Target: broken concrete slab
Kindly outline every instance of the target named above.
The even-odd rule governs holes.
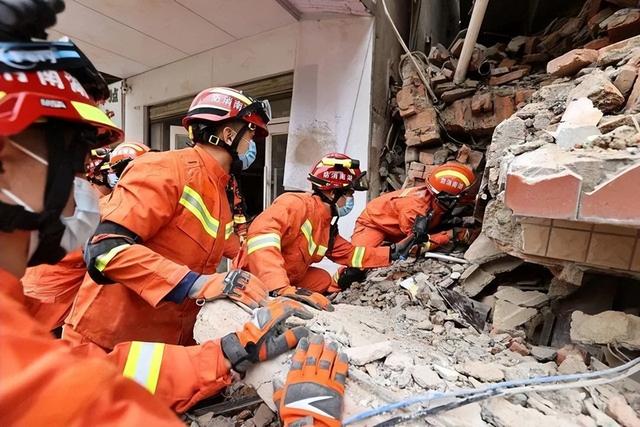
[[[640,427],[640,419],[635,411],[629,406],[624,397],[618,395],[608,399],[606,410],[606,414],[610,416],[624,427]]]
[[[518,288],[514,287],[501,286],[495,294],[494,294],[496,298],[524,307],[539,307],[549,302],[549,298],[544,293],[537,291],[524,291]]]
[[[493,328],[502,331],[507,331],[512,330],[532,319],[538,312],[536,309],[522,307],[503,300],[497,300],[495,301],[493,316]]]
[[[541,346],[532,346],[530,350],[530,354],[538,361],[543,362],[554,361],[557,353],[557,350],[551,347]]]
[[[433,369],[428,366],[424,365],[417,365],[412,368],[411,372],[413,379],[419,386],[429,390],[438,389],[446,384],[444,382],[440,377]]]
[[[413,366],[414,362],[413,356],[409,354],[402,352],[398,351],[394,351],[387,356],[384,362],[384,366],[394,371],[402,371]]]
[[[472,265],[461,276],[460,280],[464,294],[470,297],[475,297],[487,286],[495,279],[495,276],[485,271],[477,265]]]
[[[571,341],[584,344],[599,344],[604,345],[609,344],[622,346],[634,350],[640,350],[640,317],[625,313],[616,311],[607,311],[594,315],[589,315],[579,311],[573,311],[571,318],[571,327],[570,331]]]
[[[626,99],[609,79],[605,73],[599,70],[595,70],[586,76],[569,94],[569,102],[585,97],[590,99],[593,103],[595,107],[606,113],[614,112],[619,110],[624,106]]]
[[[495,275],[510,272],[514,270],[524,264],[524,262],[522,259],[509,255],[504,256],[504,257],[483,263],[481,267],[484,271],[490,274]]]
[[[563,55],[548,62],[547,67],[547,72],[552,75],[558,77],[572,76],[582,69],[597,61],[598,57],[598,53],[596,50],[584,49],[575,49]]]
[[[382,359],[393,352],[393,347],[390,341],[385,341],[377,343],[347,349],[346,353],[349,358],[350,363],[356,366],[363,366],[371,362]]]
[[[569,149],[581,144],[585,144],[589,137],[596,135],[600,135],[600,131],[597,126],[603,116],[602,111],[594,107],[592,100],[584,97],[571,101],[568,105],[562,117],[557,131],[553,134],[558,145],[564,149]]]
[[[499,364],[492,363],[488,363],[477,361],[472,361],[464,363],[459,369],[459,372],[477,379],[483,382],[496,382],[504,380],[504,373]]]
[[[595,423],[588,417],[581,415],[575,417],[564,415],[546,415],[532,408],[525,408],[521,406],[510,402],[503,398],[495,398],[482,403],[482,416],[484,420],[497,427],[511,427],[515,426],[524,427],[554,426],[575,427],[595,426]]]
[[[459,373],[452,369],[438,365],[439,364],[433,364],[432,367],[437,374],[443,379],[449,381],[455,381],[460,375]]]
[[[476,264],[482,264],[507,255],[498,248],[494,241],[488,238],[484,233],[480,233],[480,234],[469,247],[465,253],[464,258],[469,261]]]

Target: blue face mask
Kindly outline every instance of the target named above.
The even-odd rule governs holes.
[[[344,206],[340,207],[337,207],[338,215],[340,217],[342,217],[348,215],[352,210],[354,206],[354,198],[352,197],[348,197]]]
[[[248,149],[242,154],[237,155],[239,159],[242,163],[242,170],[247,170],[252,164],[255,160],[257,153],[257,148],[255,142],[252,140],[250,140]]]

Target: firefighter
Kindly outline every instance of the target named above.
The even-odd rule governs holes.
[[[149,151],[148,147],[142,144],[133,142],[125,142],[120,144],[111,152],[104,148],[92,149],[85,176],[94,183],[79,177],[74,178],[74,191],[75,211],[64,220],[75,223],[76,235],[67,233],[62,239],[70,238],[76,240],[67,244],[68,247],[82,247],[92,235],[99,220],[99,211],[96,209],[98,194],[109,195],[128,163]],[[70,310],[74,299],[86,273],[86,269],[81,248],[69,253],[56,265],[43,264],[28,268],[21,280],[25,295],[29,296],[29,311],[36,320],[52,331],[61,327]],[[102,202],[107,200],[103,197]]]
[[[305,334],[304,329],[282,330],[282,322],[290,315],[310,317],[300,304],[290,300],[276,301],[254,312],[254,318],[237,332],[199,346],[184,347],[144,342],[121,343],[109,356],[93,345],[88,356],[89,346],[75,349],[63,341],[53,339],[47,330],[31,318],[25,308],[25,300],[19,280],[27,266],[58,262],[71,247],[62,237],[75,226],[60,219],[72,193],[74,175],[82,171],[84,158],[89,148],[117,142],[123,134],[96,105],[94,99],[105,99],[108,94],[106,82],[84,55],[70,42],[29,42],[30,37],[46,38],[43,27],[55,24],[55,15],[65,4],[54,1],[20,1],[0,1],[0,63],[0,296],[0,425],[147,425],[162,426],[183,426],[167,407],[182,411],[200,399],[216,393],[230,383],[236,372],[241,373],[254,363],[277,355],[294,346],[299,337]]]
[[[108,350],[120,342],[135,340],[152,341],[186,345],[194,344],[192,333],[199,306],[205,301],[227,296],[253,309],[265,303],[267,296],[261,281],[248,273],[237,271],[219,274],[216,270],[223,256],[233,259],[239,250],[239,239],[233,232],[232,214],[226,192],[231,173],[236,175],[242,172],[244,165],[242,159],[250,149],[254,135],[266,137],[270,111],[268,102],[255,100],[236,90],[216,87],[204,90],[195,97],[183,122],[189,133],[193,146],[178,150],[145,154],[127,167],[102,210],[101,221],[85,252],[88,273],[79,291],[63,331],[63,338],[77,344],[92,342]]]
[[[338,234],[337,220],[350,212],[354,205],[353,192],[366,190],[365,175],[359,168],[359,161],[339,153],[330,153],[320,160],[313,168],[308,177],[313,189],[312,193],[286,193],[278,197],[273,204],[254,219],[249,228],[247,239],[234,263],[236,267],[246,269],[262,280],[272,294],[294,298],[319,309],[332,309],[329,300],[321,294],[339,290],[335,282],[324,269],[309,266],[322,260],[325,256],[337,263],[348,266],[373,268],[389,265],[394,248],[369,245],[353,245]]]
[[[460,200],[474,184],[475,176],[471,169],[459,163],[451,162],[435,168],[429,176],[425,185],[387,193],[372,200],[357,219],[352,237],[352,244],[362,246],[379,246],[386,242],[393,243],[406,249],[419,243],[425,251],[433,250],[454,240],[465,240],[468,235],[468,229],[450,227],[446,230],[424,235],[424,241],[416,242],[411,239],[416,224],[423,225],[427,233],[442,226],[441,222],[452,212]],[[338,283],[343,290],[355,281],[361,281],[365,276],[360,268],[350,268],[341,272]],[[401,258],[401,254],[395,256]]]

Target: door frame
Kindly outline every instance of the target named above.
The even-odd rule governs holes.
[[[271,204],[272,196],[272,166],[271,162],[272,156],[272,135],[277,135],[288,134],[289,126],[289,117],[273,119],[268,125],[269,134],[265,140],[265,156],[263,188],[263,208],[266,209]]]
[[[175,150],[176,148],[176,136],[178,135],[182,135],[188,137],[188,133],[186,129],[184,127],[180,126],[170,125],[169,128],[170,133],[169,138],[169,150]]]

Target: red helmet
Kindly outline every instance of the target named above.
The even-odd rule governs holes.
[[[0,135],[9,136],[19,133],[37,121],[45,119],[57,119],[86,124],[96,129],[100,146],[122,140],[123,133],[97,106],[78,79],[74,76],[85,77],[87,70],[74,69],[74,64],[70,64],[66,69],[64,59],[74,55],[78,63],[88,68],[84,62],[84,55],[71,43],[63,42],[43,43],[4,43],[1,54],[4,66],[0,67]],[[86,85],[94,96],[91,85]],[[45,69],[50,65],[52,69]]]
[[[437,167],[432,171],[427,180],[427,186],[432,193],[436,195],[441,193],[445,193],[449,195],[458,196],[468,190],[475,183],[475,176],[472,170],[468,167],[462,164],[453,162],[450,162]]]
[[[129,162],[137,158],[150,151],[149,147],[141,143],[135,142],[123,142],[113,149],[110,156],[109,164],[114,173],[119,176],[124,170],[124,169]]]
[[[102,147],[91,150],[85,165],[86,176],[87,180],[97,185],[106,185],[107,181],[107,176],[109,172],[110,168],[109,164],[110,152],[109,148]]]
[[[338,189],[364,191],[369,188],[364,177],[367,171],[363,172],[359,169],[360,164],[359,160],[353,159],[346,155],[341,153],[329,153],[318,162],[309,174],[307,179],[310,181],[314,190],[328,191]]]
[[[267,124],[271,118],[271,111],[268,101],[258,101],[234,89],[222,87],[216,87],[203,90],[197,95],[192,102],[187,114],[182,121],[183,126],[190,132],[190,137],[193,137],[193,131],[190,126],[193,122],[198,121],[221,123],[233,119],[239,119],[244,121],[249,125],[251,130],[255,130],[257,136],[266,137],[268,134]]]

